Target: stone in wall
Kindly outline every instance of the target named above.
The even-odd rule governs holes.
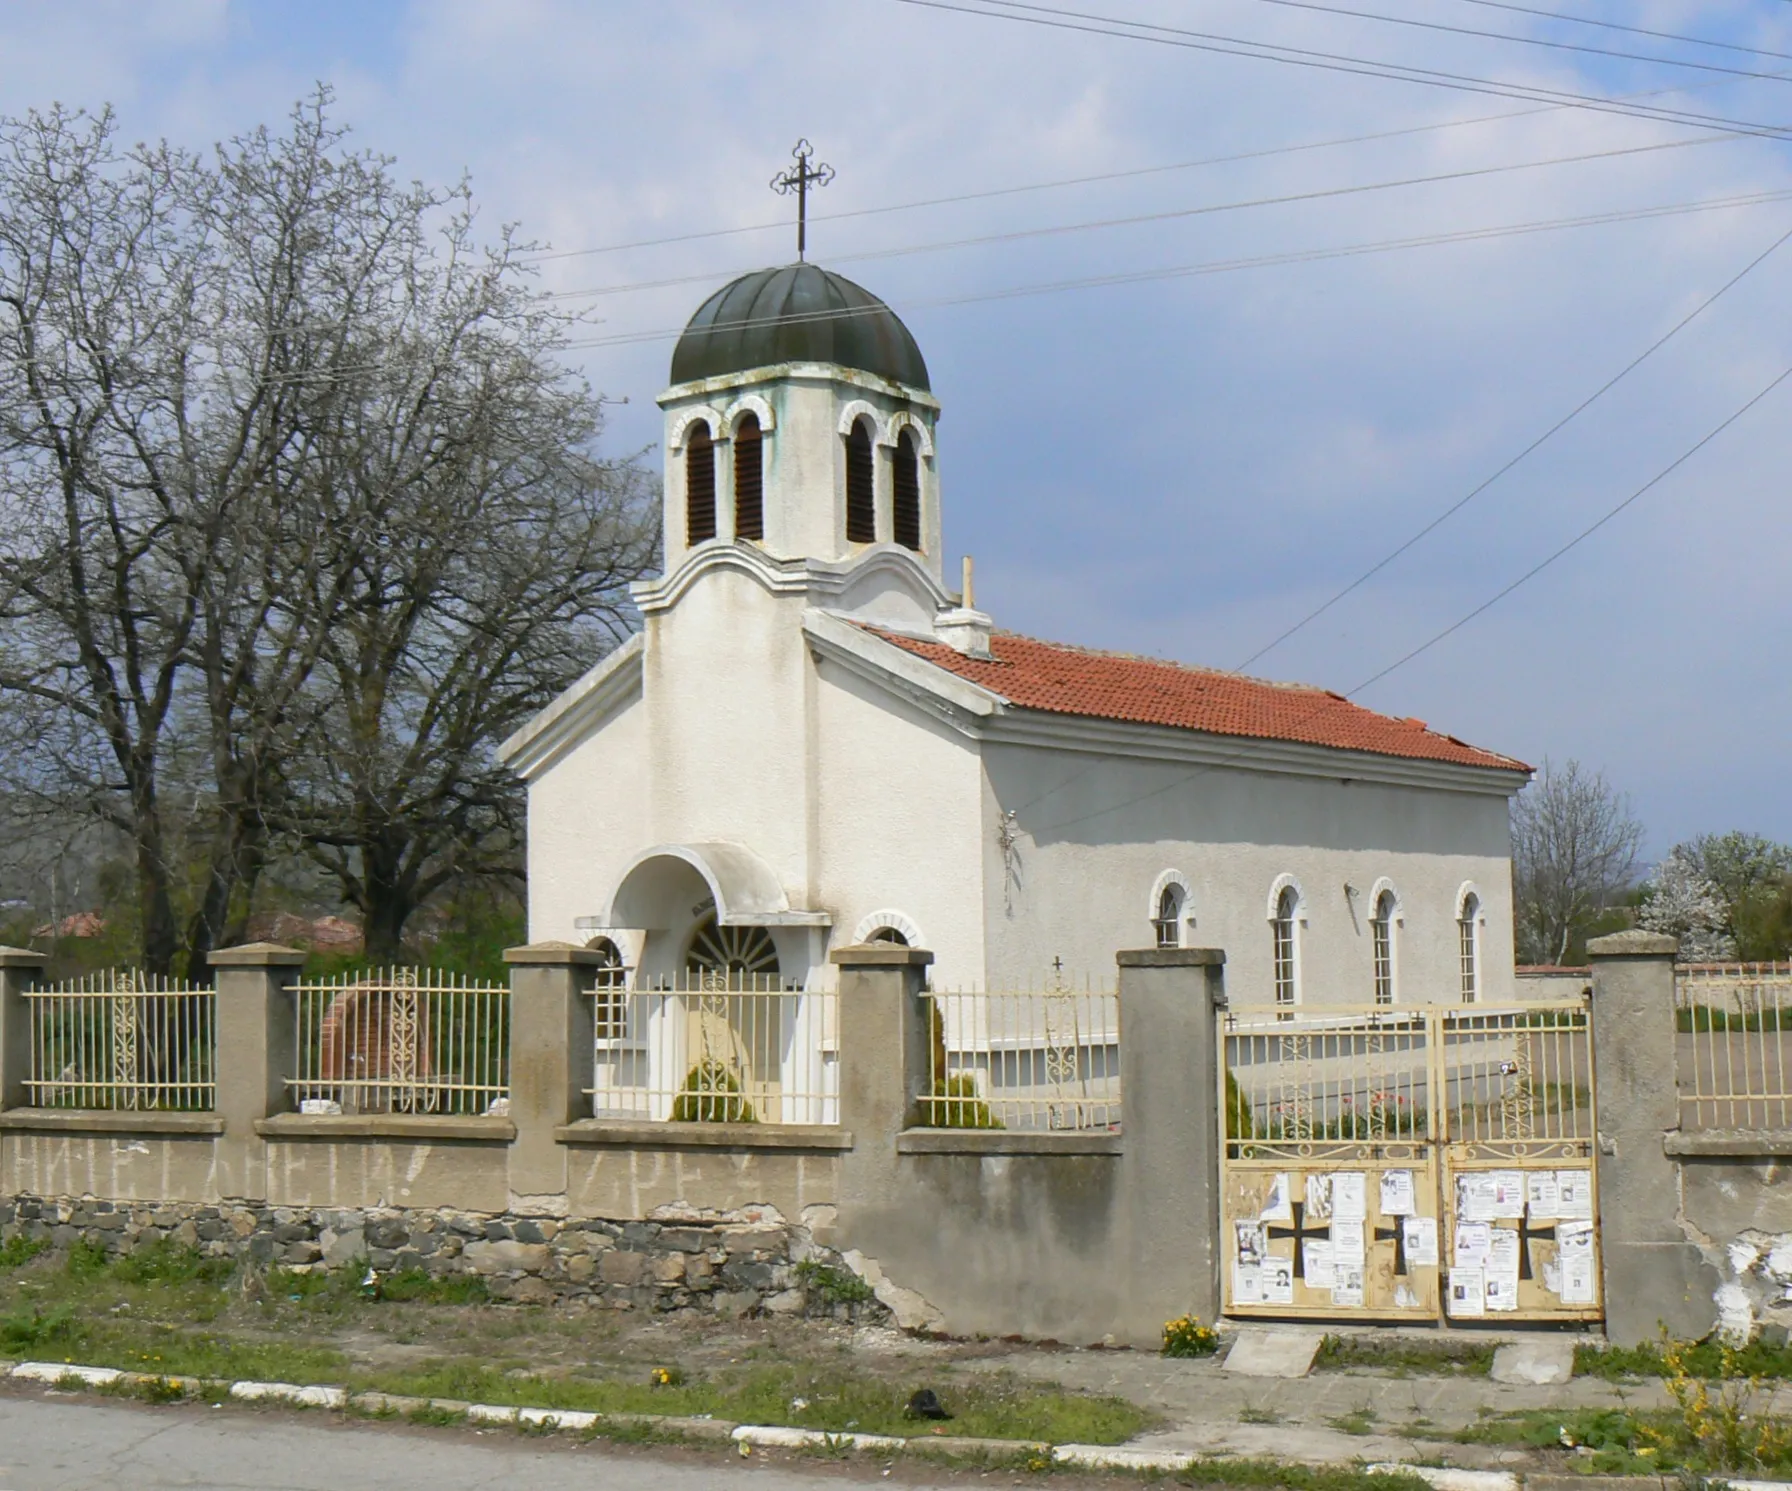
[[[770,1313],[883,1324],[890,1312],[875,1299],[861,1299],[852,1269],[814,1234],[820,1228],[788,1222],[769,1206],[725,1213],[662,1207],[646,1220],[577,1219],[388,1208],[298,1209],[247,1203],[213,1205],[133,1204],[92,1198],[20,1196],[0,1199],[0,1243],[15,1236],[47,1240],[61,1250],[85,1240],[118,1255],[159,1242],[194,1248],[204,1256],[307,1272],[370,1267],[383,1275],[418,1270],[433,1277],[477,1276],[493,1299],[531,1305],[563,1301],[586,1307],[657,1311],[700,1310],[732,1318]]]

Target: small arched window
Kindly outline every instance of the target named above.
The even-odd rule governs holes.
[[[1384,889],[1377,898],[1370,921],[1372,944],[1374,1001],[1377,1005],[1394,1005],[1396,996],[1395,979],[1394,930],[1397,902],[1393,891]]]
[[[1285,886],[1278,895],[1272,924],[1274,999],[1277,1006],[1290,1007],[1299,1004],[1298,923],[1299,896],[1294,886]]]
[[[693,546],[716,537],[716,482],[714,445],[706,422],[698,421],[691,426],[686,436],[686,480],[687,544]]]
[[[739,540],[763,540],[763,524],[763,445],[761,428],[756,414],[746,413],[739,422],[733,439],[734,467],[735,536]]]
[[[883,943],[901,946],[909,946],[908,939],[897,927],[885,926],[878,929],[871,934],[868,940],[874,943]]]
[[[921,514],[920,463],[919,442],[912,428],[904,427],[898,439],[893,460],[893,532],[896,543],[918,553],[922,548]]]
[[[846,439],[846,538],[850,543],[870,543],[875,541],[874,452],[869,421],[862,418],[855,421]]]
[[[1479,970],[1479,935],[1480,903],[1477,895],[1471,892],[1463,897],[1458,921],[1461,1003],[1468,1004],[1478,1003],[1480,995]]]
[[[1156,936],[1156,945],[1160,948],[1175,948],[1181,945],[1181,923],[1184,901],[1183,890],[1174,883],[1163,886],[1153,920]]]
[[[611,938],[599,936],[590,940],[586,947],[598,955],[598,961],[592,969],[594,1000],[594,1037],[598,1040],[622,1040],[626,1034],[627,1012],[627,983],[628,973],[621,950]]]

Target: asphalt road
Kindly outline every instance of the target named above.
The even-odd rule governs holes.
[[[747,1491],[817,1491],[892,1484],[875,1464],[820,1475],[770,1464],[732,1463],[718,1454],[635,1452],[554,1439],[527,1440],[509,1431],[443,1431],[227,1408],[163,1407],[100,1403],[91,1399],[0,1396],[0,1491],[172,1491],[346,1491],[456,1491],[520,1485],[532,1491],[695,1491],[720,1485]]]

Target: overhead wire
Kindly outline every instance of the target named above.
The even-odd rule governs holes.
[[[1792,239],[1790,228],[1637,356],[1471,490],[1370,567],[1236,666],[1240,672],[1292,638],[1391,564],[1485,492],[1632,373]]]
[[[894,0],[900,4],[1093,35],[1153,43],[1219,55],[1238,56],[1351,75],[1409,82],[1458,91],[1552,103],[1588,110],[1777,139],[1792,137],[1792,127],[1637,104],[1612,96],[1579,93],[1537,85],[1504,82],[1477,76],[1223,35],[1009,0],[981,0],[976,5],[958,0]]]
[[[1775,59],[1792,60],[1792,54],[1739,43],[1651,29],[1594,17],[1583,16],[1514,3],[1510,0],[1458,0],[1458,3],[1603,29]]]
[[[1341,696],[1326,695],[1328,701],[1284,727],[1284,733],[1319,717],[1335,696],[1349,701],[1467,626],[1584,543],[1691,460],[1792,377],[1792,366],[1788,366],[1734,411],[1618,503],[1483,602]],[[1154,799],[1208,773],[1243,759],[1255,742],[1254,737],[1217,762],[1208,763],[1159,786],[1086,813],[1028,828],[1035,841],[1039,834],[1069,828]],[[1074,779],[1074,775],[1050,790],[1055,793]]]
[[[1702,135],[1690,138],[1518,162],[1513,162],[1356,184],[1075,222],[828,256],[830,264],[859,263],[1080,233],[1146,225],[1229,212],[1340,198],[1567,165],[1728,143],[1737,137]],[[561,300],[599,297],[731,278],[747,270],[735,269],[573,290],[547,292],[548,298]]]
[[[1792,188],[1546,219],[1273,254],[1102,274],[956,295],[901,301],[904,311],[983,303],[1086,288],[1097,288],[1290,264],[1317,262],[1406,249],[1491,240],[1513,236],[1764,205],[1792,200]],[[747,318],[730,326],[745,331],[777,325],[800,325],[842,322],[882,313],[881,305],[820,310],[808,313]],[[572,340],[565,345],[579,349],[648,343],[678,338],[688,327],[682,325],[607,334],[599,338]]]

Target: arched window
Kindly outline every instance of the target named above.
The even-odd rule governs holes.
[[[1397,909],[1397,900],[1392,890],[1383,890],[1377,898],[1370,921],[1372,944],[1374,1002],[1378,1005],[1393,1005],[1396,997],[1395,980],[1394,922]]]
[[[1272,920],[1274,998],[1277,1006],[1292,1007],[1300,1002],[1297,916],[1299,908],[1299,893],[1293,885],[1282,887],[1275,904],[1275,914]]]
[[[714,446],[707,424],[699,421],[692,424],[686,436],[686,481],[687,543],[693,546],[716,537],[716,483]]]
[[[739,422],[733,439],[734,471],[735,537],[742,540],[763,540],[763,446],[761,428],[756,414],[746,413]]]
[[[897,928],[889,926],[879,928],[871,934],[868,940],[873,943],[883,943],[901,946],[909,946],[908,938]]]
[[[1160,894],[1153,921],[1156,935],[1156,945],[1160,948],[1175,948],[1181,945],[1181,922],[1184,903],[1184,893],[1179,885],[1172,883],[1164,886]]]
[[[922,546],[919,442],[912,428],[905,427],[899,437],[893,457],[893,532],[896,543],[918,553]]]
[[[1471,892],[1463,897],[1458,920],[1461,1002],[1468,1005],[1478,1002],[1480,995],[1479,970],[1479,934],[1480,904],[1478,896]]]
[[[846,439],[846,538],[851,543],[870,543],[875,541],[874,456],[872,437],[869,422],[861,418],[855,421]]]
[[[620,949],[612,939],[600,936],[590,940],[587,947],[598,955],[599,960],[592,970],[594,995],[594,1037],[599,1040],[622,1040],[626,1034],[627,994],[627,969]]]
[[[692,932],[686,952],[687,972],[714,975],[775,976],[779,970],[778,956],[770,935],[763,926],[722,926],[711,913]]]

